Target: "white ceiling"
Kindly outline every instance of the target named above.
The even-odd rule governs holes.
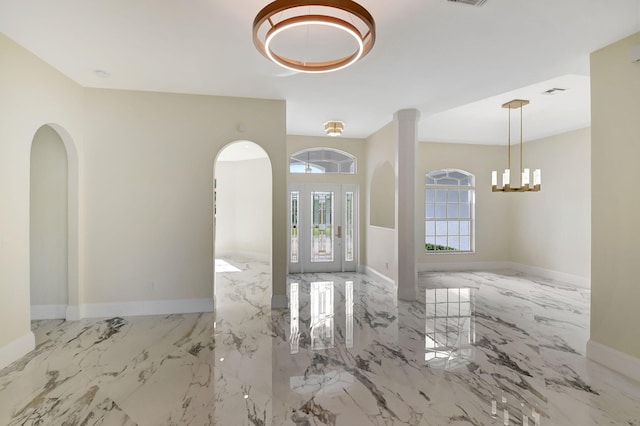
[[[390,121],[397,110],[416,107],[422,114],[419,132],[420,139],[481,143],[503,143],[506,119],[500,104],[513,98],[538,95],[528,86],[558,78],[558,84],[572,86],[562,95],[532,98],[525,110],[526,138],[589,125],[588,80],[589,53],[640,30],[640,0],[488,0],[481,8],[439,0],[359,0],[377,20],[377,42],[370,54],[352,67],[333,73],[316,75],[292,73],[267,61],[253,46],[250,30],[254,16],[269,0],[32,0],[0,0],[0,31],[83,86],[278,99],[287,100],[287,130],[288,134],[323,135],[323,122],[332,119],[344,120],[347,137],[366,137]],[[111,77],[101,78],[94,71],[105,70]]]

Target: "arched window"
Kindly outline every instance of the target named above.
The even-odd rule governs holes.
[[[339,150],[328,148],[311,148],[293,154],[290,158],[290,173],[317,173],[322,174],[326,173],[345,174],[356,174],[356,158],[348,153]]]
[[[425,183],[426,198],[425,221],[425,251],[430,252],[472,252],[474,248],[473,234],[474,226],[473,220],[474,214],[475,188],[474,176],[466,171],[454,169],[442,169],[427,173]]]

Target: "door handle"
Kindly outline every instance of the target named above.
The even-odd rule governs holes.
[[[342,238],[342,228],[341,226],[337,226],[337,232],[336,237],[341,238]]]

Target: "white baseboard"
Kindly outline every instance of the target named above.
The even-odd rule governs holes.
[[[366,266],[365,265],[364,272],[365,274],[370,276],[385,283],[395,286],[396,282],[390,278],[383,274],[370,267]]]
[[[476,271],[487,270],[506,269],[513,268],[511,262],[493,261],[491,262],[452,262],[430,263],[421,263],[417,265],[418,272],[461,271]]]
[[[526,274],[533,275],[569,284],[579,287],[589,289],[591,288],[590,278],[547,269],[523,264],[512,262],[507,262],[510,264],[510,268]]]
[[[214,311],[214,302],[212,298],[205,298],[201,299],[156,300],[145,301],[106,303],[101,303],[81,304],[78,308],[79,318],[111,317],[118,316],[168,315],[172,314],[210,312]]]
[[[68,305],[67,304],[65,317],[67,321],[76,321],[81,319],[80,316],[80,309],[78,305]]]
[[[266,262],[270,262],[271,258],[270,253],[259,252],[245,251],[220,251],[216,253],[216,258],[224,258],[225,256],[232,257],[236,256],[243,257],[247,257],[259,261]]]
[[[67,305],[61,304],[59,305],[31,305],[31,320],[38,320],[61,319],[66,319]]]
[[[510,269],[527,274],[557,281],[588,289],[590,288],[590,280],[589,278],[532,266],[514,262],[502,261],[493,261],[491,262],[460,262],[426,263],[418,264],[417,268],[419,272],[458,271],[476,271],[489,270]]]
[[[0,370],[6,367],[15,361],[19,359],[34,349],[35,349],[35,336],[30,330],[28,333],[0,348]]]
[[[587,358],[636,381],[640,382],[640,359],[619,351],[590,339],[587,343]]]
[[[289,308],[288,301],[288,297],[285,295],[273,295],[271,299],[271,308],[274,309],[287,309]]]

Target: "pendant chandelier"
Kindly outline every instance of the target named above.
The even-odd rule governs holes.
[[[327,121],[324,125],[326,135],[334,137],[341,136],[344,130],[344,122],[340,121]]]
[[[508,139],[508,167],[504,172],[502,176],[502,187],[497,187],[497,171],[492,171],[492,192],[536,192],[540,191],[541,185],[541,172],[539,168],[533,171],[533,186],[531,186],[531,176],[529,168],[523,168],[522,110],[525,105],[529,104],[528,100],[515,99],[502,105],[502,107],[508,109],[508,130],[509,134]],[[511,186],[511,109],[520,109],[520,177],[520,187],[515,187]]]
[[[372,48],[375,42],[375,22],[371,14],[360,5],[350,0],[276,0],[264,7],[256,16],[253,23],[253,40],[256,47],[266,58],[285,68],[296,72],[317,73],[330,72],[348,67],[366,55]],[[347,42],[334,45],[336,39]],[[292,49],[291,44],[300,43]]]

